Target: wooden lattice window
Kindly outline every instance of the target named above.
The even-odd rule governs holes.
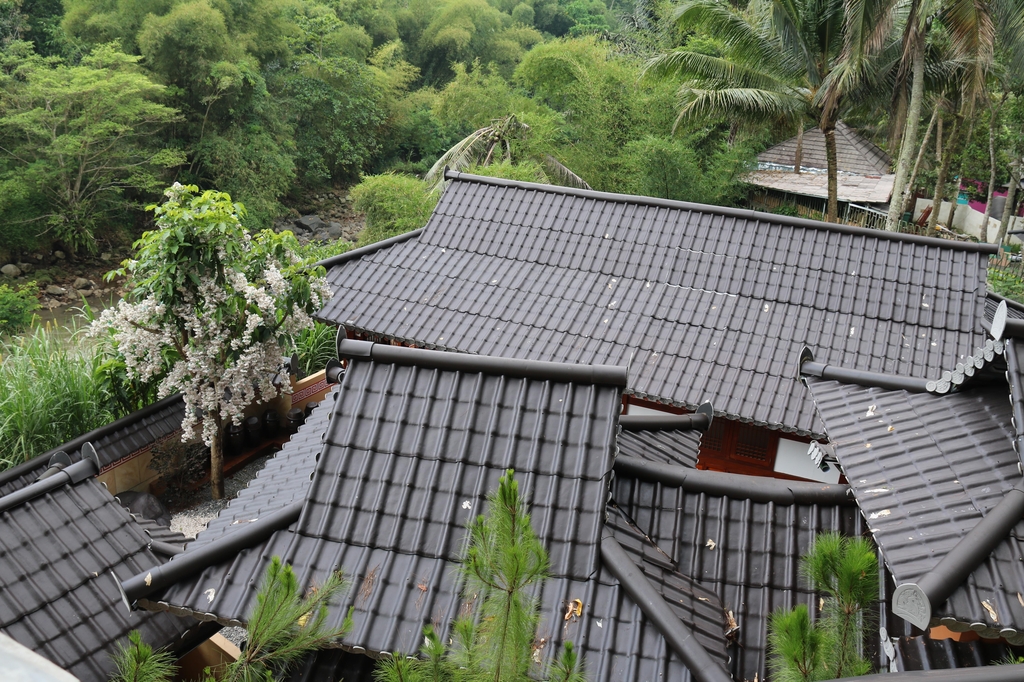
[[[771,438],[768,432],[762,428],[746,424],[738,424],[737,432],[736,455],[742,457],[758,461],[767,461],[769,456],[769,449]]]
[[[700,444],[702,450],[709,450],[719,452],[723,450],[725,431],[727,420],[723,419],[714,419],[709,429],[702,435]]]

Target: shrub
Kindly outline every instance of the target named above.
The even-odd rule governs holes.
[[[438,200],[438,195],[428,193],[423,182],[411,176],[389,173],[381,175],[369,176],[351,190],[354,208],[366,214],[367,226],[359,237],[358,246],[368,244],[402,234],[424,226]]]
[[[39,308],[36,296],[36,286],[28,285],[13,289],[5,284],[0,284],[0,335],[6,334],[10,335],[17,334],[28,328],[32,321],[34,311]]]

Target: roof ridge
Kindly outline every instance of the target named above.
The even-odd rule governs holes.
[[[619,455],[614,462],[614,469],[621,474],[671,487],[681,487],[685,490],[735,499],[786,505],[801,504],[819,504],[852,505],[856,503],[849,485],[787,480],[768,477],[696,469],[675,465],[652,462],[638,458]]]
[[[318,261],[311,266],[313,267],[322,266],[329,270],[333,266],[341,264],[348,261],[353,260],[411,239],[418,236],[424,231],[425,226],[411,231],[336,255]]]
[[[0,512],[7,511],[67,484],[73,485],[97,475],[101,468],[97,453],[90,442],[82,445],[83,455],[80,461],[71,464],[66,453],[60,452],[51,457],[51,467],[34,482],[18,490],[0,498]]]
[[[413,348],[343,338],[338,344],[338,354],[340,358],[366,359],[387,364],[409,365],[426,368],[517,377],[573,383],[607,385],[625,388],[627,383],[627,368],[623,366],[575,364],[527,360]]]
[[[33,471],[46,466],[52,456],[60,452],[69,453],[79,450],[85,443],[97,442],[102,438],[120,429],[133,425],[175,403],[183,400],[182,394],[175,393],[110,423],[99,427],[51,449],[29,460],[9,469],[0,472],[0,485],[5,484]]]
[[[766,213],[752,210],[657,198],[580,189],[537,183],[481,176],[448,170],[444,176],[446,180],[461,181],[584,197],[600,200],[665,207],[773,223],[795,227],[870,237],[883,240],[900,241],[955,250],[993,254],[998,253],[998,246],[986,243],[960,242],[932,237],[837,224],[797,217]]]

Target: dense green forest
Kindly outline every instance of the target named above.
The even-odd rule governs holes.
[[[999,0],[967,13],[963,0],[862,3],[687,0],[681,3],[632,0],[0,0],[0,249],[15,254],[38,248],[59,248],[73,255],[133,239],[149,220],[143,208],[173,181],[226,191],[247,207],[248,227],[264,228],[307,193],[387,173],[424,177],[437,160],[491,174],[726,205],[743,203],[747,192],[739,178],[766,145],[817,125],[829,140],[840,117],[866,132],[898,161],[896,215],[917,188],[949,197],[954,177],[981,179],[984,191],[1005,182],[1024,148],[1022,83],[1024,20],[1015,0]],[[401,193],[397,176],[376,189]]]
[[[488,160],[494,173],[558,182],[552,170],[567,167],[594,188],[729,203],[742,196],[736,178],[766,131],[738,132],[721,118],[672,130],[678,109],[673,79],[640,79],[645,58],[659,45],[659,12],[646,6],[608,5],[595,0],[128,0],[1,0],[0,5],[0,243],[13,252],[56,244],[70,252],[94,248],[95,241],[123,241],[136,233],[147,217],[141,209],[172,181],[222,189],[247,206],[250,227],[266,227],[289,200],[317,187],[356,183],[362,175],[394,171],[422,175],[451,146],[475,130],[512,116],[516,124],[504,134],[502,152]]]

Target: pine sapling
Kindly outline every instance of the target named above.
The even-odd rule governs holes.
[[[118,651],[113,657],[116,670],[110,682],[170,682],[174,677],[176,670],[173,657],[170,653],[162,651],[154,652],[151,646],[142,641],[141,635],[136,629],[129,633],[129,643],[120,645]]]
[[[421,658],[411,659],[399,654],[383,660],[375,672],[377,682],[520,682],[530,679],[533,643],[539,618],[538,604],[527,593],[528,587],[546,578],[549,561],[546,552],[534,533],[512,469],[501,477],[497,490],[488,496],[488,511],[469,524],[469,543],[461,569],[464,580],[463,597],[466,603],[475,606],[472,613],[463,614],[453,622],[450,642],[444,643],[431,626],[424,627],[424,643],[420,650]],[[551,682],[585,682],[581,661],[568,641],[548,672]]]
[[[321,584],[312,588],[303,596],[293,569],[274,556],[257,593],[257,603],[250,615],[247,628],[248,644],[237,661],[229,664],[222,678],[222,682],[261,682],[285,671],[309,653],[329,646],[344,635],[352,626],[352,608],[338,628],[327,625],[328,606],[346,585],[340,573],[333,573]]]

